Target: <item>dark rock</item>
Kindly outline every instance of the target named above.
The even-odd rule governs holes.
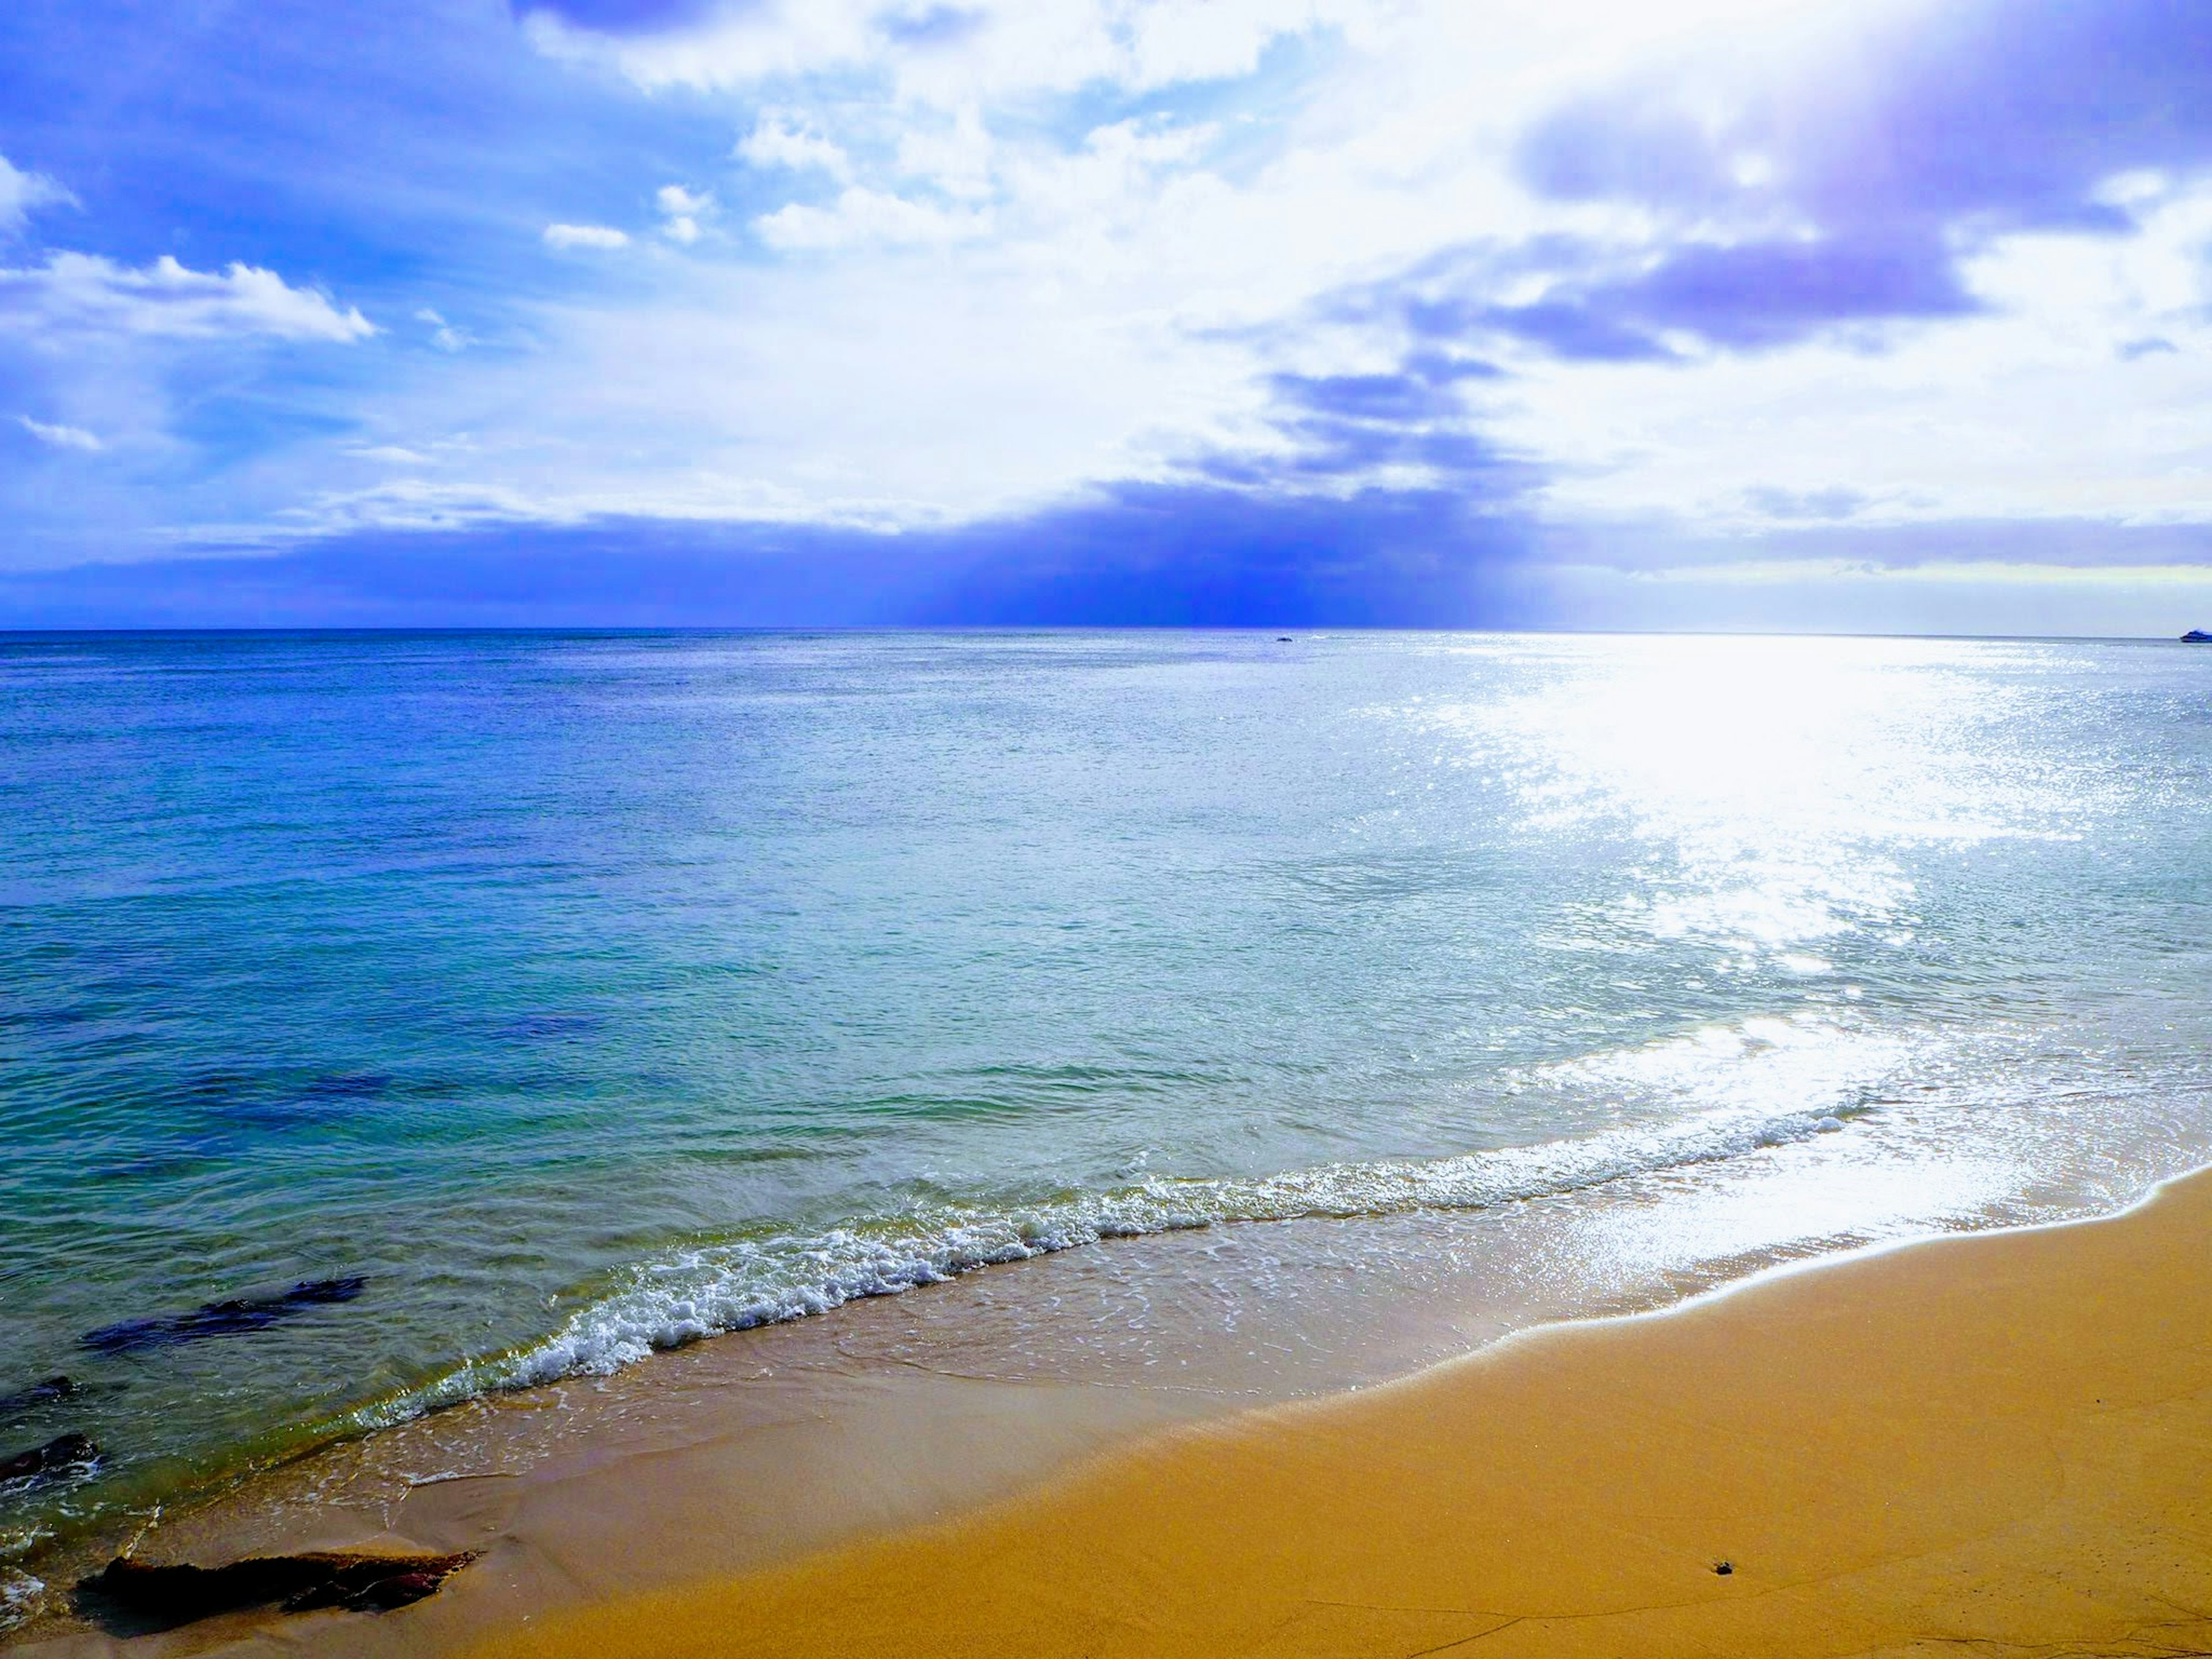
[[[33,1479],[48,1480],[89,1471],[100,1457],[100,1448],[84,1434],[71,1432],[58,1437],[41,1446],[23,1452],[0,1464],[0,1480]]]
[[[1715,1563],[1712,1570],[1717,1576],[1732,1576],[1734,1570],[1731,1561],[1723,1559]]]
[[[0,1416],[15,1416],[74,1395],[79,1391],[73,1381],[65,1375],[57,1375],[15,1393],[0,1397]]]
[[[305,1305],[351,1301],[362,1294],[368,1282],[366,1276],[356,1274],[297,1283],[278,1298],[285,1305]]]
[[[258,1331],[297,1315],[310,1306],[349,1301],[362,1294],[368,1282],[364,1275],[351,1275],[301,1283],[275,1296],[235,1298],[208,1304],[188,1313],[126,1321],[88,1333],[79,1340],[82,1346],[96,1352],[116,1354],[212,1337]]]
[[[446,1578],[477,1558],[473,1552],[440,1555],[319,1552],[303,1554],[247,1558],[216,1567],[150,1564],[120,1556],[77,1585],[79,1609],[113,1631],[143,1633],[171,1628],[219,1613],[276,1602],[287,1613],[336,1607],[369,1612],[386,1612],[434,1595]]]
[[[329,1582],[287,1598],[283,1607],[289,1612],[301,1612],[325,1607],[340,1607],[353,1611],[386,1612],[418,1601],[437,1592],[447,1571],[415,1570],[371,1579],[356,1588],[347,1588],[347,1582],[335,1576]]]

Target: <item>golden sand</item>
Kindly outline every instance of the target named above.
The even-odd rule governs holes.
[[[1161,1436],[1036,1493],[943,1524],[886,1535],[774,1570],[535,1620],[483,1645],[482,1657],[653,1655],[1119,1656],[1240,1655],[1730,1656],[2212,1654],[2212,1177],[2200,1175],[2118,1218],[2042,1231],[1950,1238],[1774,1276],[1665,1315],[1540,1330],[1401,1383]]]

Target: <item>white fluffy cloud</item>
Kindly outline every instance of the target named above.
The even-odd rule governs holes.
[[[40,173],[18,169],[3,155],[0,155],[0,234],[20,232],[33,210],[42,206],[72,202],[75,198],[57,182]]]
[[[552,9],[533,12],[527,25],[539,49],[561,58],[609,62],[641,87],[726,90],[815,75],[885,74],[894,81],[900,100],[953,106],[979,99],[1006,99],[1109,83],[1139,90],[1249,74],[1272,41],[1327,27],[1358,39],[1400,7],[1399,0],[981,0],[954,9],[930,3],[887,6],[876,0],[722,0],[692,27],[612,36],[568,23]]]
[[[1031,0],[946,11],[869,0],[766,3],[712,9],[696,27],[622,38],[535,16],[532,38],[557,58],[612,64],[643,88],[689,87],[731,112],[731,178],[638,182],[670,232],[629,292],[599,291],[526,317],[534,352],[408,388],[373,415],[380,432],[499,434],[451,467],[452,500],[529,503],[549,518],[603,512],[928,524],[1063,499],[1098,481],[1182,478],[1206,455],[1294,456],[1269,390],[1272,374],[1352,375],[1393,368],[1407,342],[1383,328],[1333,320],[1331,296],[1461,243],[1559,233],[1639,234],[1632,213],[1534,202],[1514,179],[1511,146],[1528,122],[1564,94],[1700,37],[1765,65],[1844,0],[1684,0],[1658,11],[1620,0],[1318,0],[1310,4],[1237,0]],[[1470,381],[1438,392],[1439,420],[1513,421],[1557,383],[1559,431],[1515,429],[1515,450],[1539,461],[1578,449],[1571,368],[1529,362],[1510,387]],[[1297,34],[1314,48],[1292,81],[1258,80],[1245,95],[1217,82],[1255,72],[1269,46]],[[1395,460],[1371,474],[1319,474],[1283,486],[1326,490],[1428,481],[1421,464]],[[743,236],[683,238],[713,198],[748,204]],[[1100,86],[1146,92],[1152,114],[1085,117]],[[630,239],[609,227],[570,226],[549,242],[617,248]],[[380,496],[338,492],[349,514],[374,516]],[[1187,109],[1175,87],[1208,83]]]
[[[546,226],[541,235],[548,246],[559,250],[577,249],[612,250],[627,246],[631,238],[621,229],[607,226],[556,222]]]
[[[378,331],[357,309],[340,307],[319,290],[292,287],[274,271],[234,262],[219,273],[193,270],[167,254],[144,267],[130,268],[102,256],[55,252],[40,266],[0,270],[0,328],[198,339],[228,335],[260,336],[289,340],[343,343],[365,339]]]
[[[842,147],[817,132],[804,118],[787,111],[770,111],[761,115],[751,131],[736,146],[735,155],[757,167],[804,172],[817,170],[837,180],[849,180],[854,172],[851,159]]]
[[[678,183],[662,185],[656,194],[656,204],[662,216],[661,234],[671,241],[684,246],[696,242],[702,234],[701,220],[712,213],[716,204],[711,192],[693,191]]]
[[[769,246],[783,251],[824,251],[871,243],[896,246],[940,246],[986,235],[992,226],[989,215],[971,210],[945,208],[859,185],[847,188],[827,207],[793,203],[756,220],[755,231]]]

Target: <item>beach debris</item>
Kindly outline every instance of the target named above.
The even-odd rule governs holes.
[[[1732,1562],[1726,1559],[1721,1559],[1713,1564],[1712,1571],[1716,1575],[1723,1577],[1731,1576],[1734,1571]]]
[[[298,1282],[289,1289],[275,1295],[239,1297],[210,1303],[187,1313],[125,1321],[87,1334],[79,1340],[82,1346],[104,1354],[117,1354],[211,1337],[259,1331],[317,1305],[350,1301],[362,1293],[368,1280],[362,1274]]]
[[[333,1608],[382,1613],[434,1595],[447,1577],[478,1558],[476,1551],[446,1554],[396,1554],[351,1552],[317,1552],[297,1554],[250,1557],[214,1567],[144,1562],[120,1555],[76,1586],[81,1609],[140,1632],[171,1628],[220,1613],[276,1602],[287,1613]]]
[[[79,1391],[76,1384],[66,1375],[56,1375],[18,1391],[0,1397],[0,1416],[15,1416],[74,1395]]]
[[[0,1463],[0,1482],[23,1480],[50,1480],[88,1473],[101,1457],[99,1447],[88,1437],[76,1431],[58,1436],[42,1445],[21,1453]]]

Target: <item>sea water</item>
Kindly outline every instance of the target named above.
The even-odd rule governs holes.
[[[480,1392],[619,1366],[654,1349],[1115,1235],[1305,1217],[1459,1215],[1695,1168],[1710,1177],[1849,1143],[1857,1179],[1820,1187],[1834,1233],[1878,1200],[1890,1226],[1951,1224],[1996,1200],[2111,1203],[2209,1155],[2212,1091],[2212,651],[2155,643],[1382,635],[632,633],[20,635],[0,638],[0,1396],[64,1373],[76,1393],[0,1410],[0,1456],[73,1430],[104,1449],[91,1475],[0,1489],[0,1570],[72,1529],[173,1501],[230,1471]],[[285,1304],[290,1285],[359,1276],[351,1299]],[[267,1315],[239,1321],[176,1319],[240,1297]],[[87,1345],[88,1334],[137,1320],[141,1340]]]

